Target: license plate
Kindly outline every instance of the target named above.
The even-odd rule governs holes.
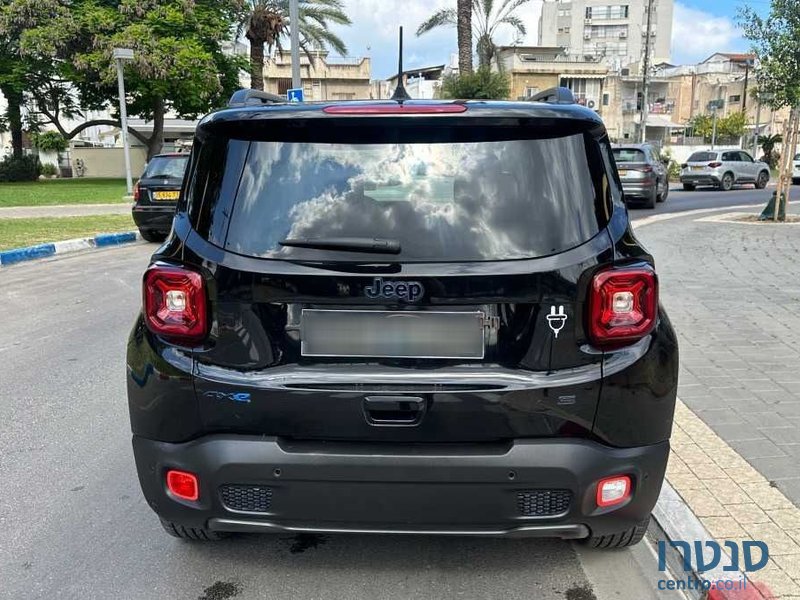
[[[392,358],[465,358],[480,359],[484,357],[484,313],[478,312],[329,310],[317,309],[304,309],[302,313],[301,330],[301,355],[306,356]]]
[[[693,171],[703,171],[705,167],[699,166],[694,166],[690,168]]]
[[[153,196],[154,200],[165,201],[174,200],[178,200],[179,196],[179,191],[154,191]]]

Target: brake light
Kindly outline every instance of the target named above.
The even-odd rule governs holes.
[[[176,470],[169,470],[166,474],[166,480],[167,488],[171,494],[183,500],[194,501],[198,500],[199,496],[199,484],[197,476],[188,472]]]
[[[152,266],[145,272],[143,284],[143,301],[146,326],[153,332],[166,338],[181,342],[199,342],[207,335],[207,316],[205,287],[200,273],[177,267]]]
[[[337,105],[325,107],[322,111],[328,114],[432,114],[455,113],[462,113],[467,110],[467,106],[463,104],[419,104],[421,105],[393,103],[391,104],[369,104]]]
[[[723,165],[722,164],[721,162],[715,162],[717,161],[708,163],[708,167],[713,168],[717,168]]]
[[[133,196],[134,202],[138,202],[140,198],[140,189],[139,182],[137,181],[133,188]]]
[[[607,348],[619,347],[635,342],[651,332],[656,322],[658,306],[658,290],[656,274],[650,266],[614,268],[599,272],[595,275],[591,284],[588,305],[588,323],[587,332],[594,345]]]
[[[629,476],[616,476],[600,480],[597,485],[596,501],[597,507],[608,507],[620,504],[630,497],[631,493],[631,481]]]
[[[689,167],[688,163],[683,163],[680,165],[682,169],[685,169]]]

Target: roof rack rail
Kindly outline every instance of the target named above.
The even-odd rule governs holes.
[[[228,103],[228,107],[239,106],[244,106],[252,104],[284,103],[287,101],[285,97],[255,89],[240,89],[233,93]]]
[[[575,104],[575,99],[573,93],[569,88],[563,87],[554,87],[545,90],[533,96],[530,100],[536,102],[542,102],[554,104]]]

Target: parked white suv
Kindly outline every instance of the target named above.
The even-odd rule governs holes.
[[[769,166],[763,162],[754,160],[749,153],[736,149],[731,150],[712,150],[695,152],[689,157],[688,161],[681,166],[680,180],[685,190],[693,190],[700,186],[713,186],[725,191],[730,191],[735,184],[754,184],[757,189],[763,189],[768,183],[770,176]],[[800,173],[795,176],[800,177]]]
[[[795,154],[793,161],[793,168],[792,181],[794,185],[800,184],[800,154]]]

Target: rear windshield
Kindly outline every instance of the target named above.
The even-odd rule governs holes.
[[[617,148],[612,151],[617,163],[629,163],[646,162],[645,153],[639,149]]]
[[[587,134],[577,134],[545,139],[429,143],[335,143],[255,141],[249,143],[234,198],[225,240],[211,240],[231,251],[254,257],[299,260],[363,260],[367,253],[282,246],[281,240],[304,238],[384,238],[398,241],[401,247],[398,261],[479,261],[540,257],[573,248],[594,236],[607,223],[607,209],[598,210],[597,191],[608,189],[598,143]],[[219,222],[220,216],[209,215],[209,220]]]
[[[711,152],[695,152],[688,158],[688,162],[707,162],[716,160],[717,157],[717,153]]]
[[[188,162],[188,155],[183,156],[156,156],[149,162],[142,177],[145,178],[173,178],[182,179]]]

